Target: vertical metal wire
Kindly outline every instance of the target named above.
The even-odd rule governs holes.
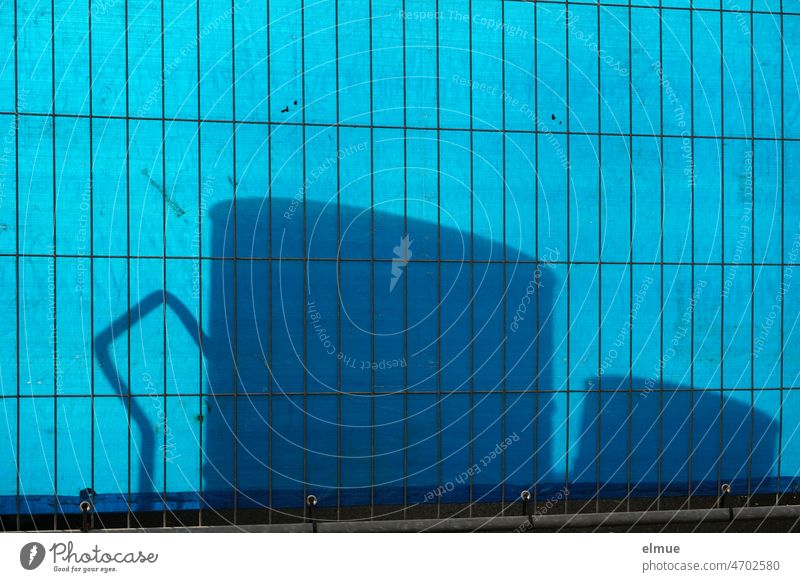
[[[306,152],[306,110],[305,87],[305,2],[301,0],[300,16],[301,20],[301,67],[300,76],[301,80],[300,93],[302,133],[302,143],[301,148],[302,154],[303,224],[302,228],[303,284],[302,306],[303,314],[302,346],[303,356],[302,360],[303,388],[303,496],[302,501],[304,505],[307,496],[308,472],[308,373],[307,365],[308,359],[308,335],[307,331],[309,255],[307,237],[307,190],[305,186],[307,157]],[[339,147],[338,134],[338,2],[336,7],[337,15],[337,53],[336,57],[337,67],[337,148]],[[337,211],[338,209],[340,168],[337,160]],[[337,461],[341,464],[341,451]],[[339,503],[337,501],[337,520]],[[337,219],[337,233],[339,228]]]
[[[724,361],[725,349],[725,273],[726,269],[725,242],[725,184],[726,180],[725,171],[725,109],[724,84],[725,72],[723,12],[720,5],[719,20],[720,46],[720,86],[721,130],[720,134],[721,186],[721,257],[722,265],[720,269],[720,310],[721,314],[720,327],[720,383],[719,387],[720,393],[719,403],[720,407],[719,414],[719,437],[718,446],[716,494],[720,495],[722,482],[723,430],[725,391]]]
[[[335,63],[336,143],[337,152],[336,173],[336,239],[337,243],[336,252],[336,274],[337,288],[340,294],[337,301],[336,332],[337,336],[336,348],[341,354],[342,350],[341,317],[341,259],[340,255],[342,243],[341,238],[341,162],[338,158],[338,153],[341,149],[340,113],[339,24],[339,0],[335,0]],[[337,383],[336,387],[337,409],[337,490],[336,515],[337,521],[341,516],[342,460],[342,357],[337,357]]]
[[[373,56],[373,1],[369,0],[369,47],[370,81],[369,93],[370,107],[369,119],[370,145],[370,293],[371,319],[370,350],[372,363],[376,362],[375,345],[375,203],[374,180],[374,79]],[[376,399],[375,382],[375,367],[370,365],[370,469],[371,473],[370,486],[370,518],[375,518],[375,479],[376,475],[375,464],[375,403]]]
[[[403,237],[407,236],[408,228],[408,183],[407,124],[407,58],[406,19],[402,18],[403,55],[403,179]],[[403,518],[407,516],[409,485],[408,481],[409,467],[408,451],[410,439],[409,430],[409,382],[408,365],[404,369],[404,454],[403,473],[404,477],[403,496]],[[409,341],[408,327],[409,323],[408,310],[408,275],[403,278],[404,292],[404,361],[408,363],[409,355]],[[403,0],[402,7],[404,15],[406,10],[406,2]]]
[[[238,505],[239,497],[238,474],[239,425],[238,396],[241,390],[248,388],[241,386],[238,365],[238,246],[237,187],[238,183],[237,164],[237,136],[236,91],[235,11],[236,7],[235,0],[231,0],[231,69],[232,73],[231,88],[232,110],[232,175],[233,217],[233,327],[233,414],[233,522],[235,526],[238,521]],[[301,8],[301,18],[304,13]]]
[[[629,281],[629,306],[628,323],[629,327],[628,346],[629,355],[628,376],[628,406],[627,429],[626,482],[626,493],[625,502],[627,511],[631,510],[632,483],[631,482],[633,447],[633,356],[634,330],[633,312],[634,246],[633,242],[634,222],[634,180],[633,111],[633,71],[632,48],[633,41],[632,24],[632,10],[629,2],[627,11],[628,55],[628,117],[629,177],[629,239],[628,243],[629,251],[628,277]]]
[[[751,273],[750,298],[750,408],[749,415],[750,419],[747,479],[747,506],[751,505],[752,487],[752,466],[753,444],[755,429],[755,382],[754,371],[755,361],[754,357],[755,293],[755,238],[756,200],[755,187],[756,183],[755,160],[755,130],[754,67],[754,27],[753,4],[751,0],[749,19],[750,69],[750,126],[751,148],[750,171],[751,218],[750,222],[751,238]]]
[[[15,277],[16,284],[15,297],[16,321],[16,448],[15,452],[16,486],[16,495],[15,506],[17,531],[21,530],[21,466],[20,441],[22,420],[21,415],[20,344],[20,243],[19,232],[20,228],[19,205],[19,143],[20,121],[18,48],[19,42],[18,19],[18,2],[14,0],[14,93],[15,113],[14,117],[15,129]]]
[[[237,213],[238,207],[236,198],[239,176],[236,170],[236,0],[231,0],[231,110],[233,117],[231,140],[233,151],[233,305],[233,522],[235,526],[238,521],[239,513],[239,392],[248,388],[241,385],[239,370],[239,271],[237,267],[239,263],[238,226],[239,222]]]
[[[470,397],[469,420],[469,466],[473,468],[474,458],[474,437],[475,431],[474,427],[475,373],[475,317],[474,308],[475,298],[474,275],[474,227],[475,223],[474,214],[474,144],[473,93],[470,89],[469,96],[469,134],[470,176],[470,306],[470,364],[469,389]],[[473,34],[472,30],[473,12],[472,0],[469,0],[469,45],[470,83],[473,83]],[[473,512],[474,490],[474,480],[473,471],[469,471],[469,501],[468,516],[472,518]]]
[[[196,87],[197,99],[197,144],[198,214],[197,218],[198,230],[198,255],[197,259],[199,267],[198,272],[198,342],[199,346],[198,369],[198,413],[201,419],[205,418],[203,411],[204,379],[204,347],[203,276],[203,206],[202,144],[201,97],[201,40],[200,15],[200,0],[195,0],[196,8],[196,34],[197,52],[196,63],[197,83]],[[203,496],[204,428],[208,424],[201,421],[198,433],[199,448],[198,453],[198,484],[199,493],[198,516],[198,526],[203,526],[203,517],[204,501]]]
[[[659,124],[660,194],[659,262],[660,274],[659,335],[659,398],[657,476],[657,487],[656,510],[660,509],[662,490],[663,425],[663,370],[664,336],[664,190],[664,107],[663,84],[664,80],[663,67],[663,0],[659,0],[659,112],[660,120]]]
[[[566,272],[566,398],[565,430],[566,432],[565,449],[564,512],[569,512],[569,451],[571,434],[570,430],[571,352],[570,346],[571,310],[571,266],[573,257],[571,255],[571,218],[570,214],[571,206],[571,185],[570,148],[571,142],[570,125],[571,114],[570,103],[570,82],[569,29],[570,23],[569,0],[567,0],[565,14],[565,34],[566,118],[566,155],[567,159],[566,176],[566,207],[565,211],[566,221],[566,253],[567,257]]]
[[[502,100],[501,104],[502,126],[501,136],[502,142],[502,185],[503,191],[502,195],[503,215],[502,238],[503,248],[502,252],[503,262],[502,320],[503,324],[502,355],[502,406],[501,435],[504,440],[507,435],[507,366],[506,362],[507,348],[507,268],[506,197],[507,184],[506,169],[506,141],[508,137],[506,133],[506,122],[505,47],[505,2],[501,0],[501,90]],[[507,477],[506,448],[503,448],[501,455],[501,511],[505,515],[506,503],[506,481]]]
[[[539,277],[541,280],[539,249],[539,186],[540,182],[539,175],[539,134],[538,130],[539,124],[538,89],[539,84],[538,73],[538,11],[537,4],[532,3],[533,16],[534,68],[534,119],[537,131],[534,135],[535,150],[534,155],[535,179],[535,223],[534,227],[535,237],[534,245],[535,249],[534,278]],[[539,469],[538,463],[539,457],[539,400],[541,371],[540,366],[540,346],[541,342],[540,303],[541,288],[537,288],[535,295],[536,326],[535,347],[535,376],[534,380],[535,398],[533,447],[533,507],[535,513],[538,503]]]
[[[785,49],[783,0],[780,1],[781,72],[780,76],[781,98],[781,219],[781,293],[784,293],[785,277],[785,155]],[[784,308],[785,303],[782,299],[780,306],[781,313],[780,332],[779,413],[779,422],[777,460],[776,491],[776,505],[781,500],[781,476],[782,464],[783,430],[784,380],[784,351],[785,347]]]
[[[58,351],[58,314],[57,241],[57,193],[56,134],[56,93],[55,70],[55,21],[54,0],[51,0],[51,92],[52,99],[51,106],[52,133],[51,131],[52,180],[53,222],[52,235],[53,287],[54,291],[53,304],[53,392],[54,396],[53,409],[53,423],[54,469],[53,473],[54,499],[53,529],[58,529],[58,515],[60,506],[58,496],[58,369],[59,362]]]
[[[435,22],[436,76],[436,103],[437,109],[436,113],[437,181],[437,290],[436,294],[437,314],[437,370],[436,374],[437,390],[437,481],[438,491],[441,493],[443,484],[443,453],[441,369],[442,365],[441,354],[441,269],[442,265],[441,230],[441,131],[440,64],[439,18]],[[441,517],[441,494],[437,498],[437,518]],[[439,0],[435,1],[435,14],[439,16]]]
[[[130,89],[129,46],[129,27],[128,0],[125,0],[125,121],[126,143],[125,153],[126,159],[125,169],[126,173],[126,245],[127,295],[127,329],[131,330],[131,231],[130,208],[131,199],[130,176]],[[126,335],[127,347],[127,369],[126,374],[127,386],[127,502],[126,525],[128,529],[132,526],[132,514],[131,455],[131,430],[132,426],[131,419],[132,402],[131,369],[131,345],[130,332]]]
[[[272,524],[274,511],[273,490],[274,473],[273,468],[273,434],[274,430],[273,419],[274,374],[273,347],[274,296],[273,275],[275,259],[273,253],[273,218],[272,137],[273,127],[272,123],[271,64],[271,29],[270,0],[265,0],[266,8],[266,27],[267,101],[267,184],[269,226],[267,230],[268,236],[268,277],[269,295],[268,350],[268,367],[269,377],[268,410],[268,523]]]
[[[603,311],[602,263],[603,253],[602,205],[604,191],[602,157],[602,86],[601,59],[602,49],[600,0],[597,0],[597,22],[596,26],[597,40],[597,107],[598,177],[598,219],[597,230],[598,248],[597,265],[598,287],[598,323],[597,388],[596,392],[597,402],[597,425],[596,434],[597,438],[595,463],[596,475],[595,510],[600,513],[601,474],[601,444],[602,386],[602,333]]]
[[[92,48],[92,0],[88,0],[88,55],[89,135],[89,208],[90,248],[89,255],[90,283],[90,338],[95,338],[94,311],[94,209],[93,205],[94,199],[94,152],[93,129],[93,71]],[[95,390],[94,341],[90,345],[90,389],[91,461],[90,487],[93,492],[95,488]]]
[[[162,430],[163,444],[162,455],[163,475],[162,524],[165,528],[167,524],[167,459],[166,455],[167,447],[167,428],[169,419],[167,401],[167,360],[168,348],[166,298],[167,288],[167,229],[166,225],[167,213],[167,198],[166,193],[162,198],[162,291],[163,295],[162,320],[163,344],[163,409]],[[160,76],[161,86],[161,154],[162,186],[165,194],[167,190],[166,173],[166,143],[165,100],[165,37],[164,0],[161,0],[160,11],[160,38],[161,60]]]
[[[691,251],[691,295],[694,300],[695,286],[695,180],[694,176],[695,168],[694,90],[695,67],[694,40],[693,4],[694,0],[690,0],[689,25],[690,48],[689,52],[691,65],[690,84],[690,117],[691,177],[690,185],[691,191]],[[695,399],[694,368],[695,364],[694,335],[695,307],[693,303],[690,312],[690,372],[689,395],[690,400],[689,419],[689,444],[687,462],[687,497],[686,506],[690,510],[693,493],[692,476],[694,440],[694,413]]]

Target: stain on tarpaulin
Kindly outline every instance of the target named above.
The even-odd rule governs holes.
[[[147,169],[146,168],[141,171],[142,175],[146,177],[151,185],[159,191],[164,199],[167,205],[173,212],[179,218],[185,215],[186,211],[172,199],[172,197],[166,193],[163,187],[151,177]]]
[[[281,113],[288,113],[290,109],[290,105],[286,105],[282,110],[281,108]],[[299,103],[296,101],[297,100],[293,101],[293,105],[295,105],[295,106]]]

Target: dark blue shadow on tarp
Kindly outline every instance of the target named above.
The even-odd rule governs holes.
[[[151,293],[95,337],[99,365],[130,408],[131,430],[141,434],[138,449],[139,480],[132,486],[131,506],[138,510],[157,510],[163,506],[151,476],[169,453],[163,434],[143,409],[141,398],[127,399],[127,382],[113,362],[110,347],[142,319],[160,314],[165,305],[205,359],[203,409],[197,419],[203,431],[202,506],[219,509],[237,507],[299,507],[307,492],[314,492],[323,506],[427,502],[442,480],[453,503],[468,499],[471,480],[473,501],[500,498],[501,464],[495,450],[513,450],[518,458],[505,484],[516,489],[529,487],[533,478],[536,356],[548,357],[546,325],[537,336],[534,304],[538,301],[543,320],[550,311],[551,270],[534,265],[532,257],[508,251],[506,267],[498,242],[443,226],[402,216],[402,204],[385,212],[334,204],[301,206],[293,199],[272,200],[273,261],[268,260],[270,208],[264,199],[238,199],[235,209],[230,203],[216,205],[209,213],[215,260],[204,261],[203,282],[213,293],[203,310],[205,334],[186,300],[169,291]],[[516,357],[508,373],[507,386],[528,392],[506,397],[506,435],[502,435],[501,343],[512,314],[502,321],[504,290],[521,304],[506,357]],[[166,491],[167,502],[173,510],[200,506],[200,488],[193,491]],[[97,509],[119,510],[124,499],[96,493]],[[435,263],[438,243],[455,249],[447,262]],[[296,240],[305,219],[309,261],[303,261],[302,243]],[[178,443],[184,454],[199,454],[198,442]],[[488,454],[494,466],[466,472]],[[543,451],[536,460],[540,468],[553,463]],[[233,239],[246,249],[233,261]],[[435,457],[441,425],[442,459]],[[441,337],[441,372],[437,355],[436,337]],[[374,281],[370,256],[375,245]],[[443,297],[436,298],[438,276]],[[543,421],[538,432],[551,433]],[[471,380],[470,358],[477,369]],[[483,259],[470,265],[469,256]],[[481,393],[470,395],[470,385]]]
[[[718,477],[741,489],[772,490],[778,431],[771,419],[750,406],[748,391],[691,393],[671,385],[645,391],[646,380],[604,376],[567,395],[557,369],[564,359],[563,326],[556,317],[565,269],[508,247],[504,263],[502,243],[469,233],[432,215],[423,220],[404,217],[402,205],[375,209],[283,199],[243,199],[211,207],[205,223],[212,241],[199,265],[203,300],[166,289],[145,296],[94,338],[98,365],[129,408],[131,433],[139,436],[133,451],[131,495],[96,493],[98,511],[145,510],[213,508],[302,507],[305,494],[315,493],[322,507],[509,500],[535,486],[541,500],[568,488],[572,498],[651,497],[659,493],[681,495],[691,486],[694,494],[716,494]],[[128,398],[127,372],[114,361],[111,346],[147,317],[169,317],[170,329],[182,328],[183,339],[168,352],[203,358],[202,377],[186,378],[187,394],[202,389],[202,397],[166,397],[190,409],[173,409],[164,424],[155,423],[146,398]],[[187,473],[183,488],[153,478],[163,465],[169,475]],[[169,444],[170,423],[191,423],[184,436]],[[27,501],[47,512],[54,500],[45,496]],[[65,512],[78,504],[61,497]],[[186,459],[203,459],[185,470]],[[123,459],[128,450],[110,451]]]
[[[767,392],[743,390],[692,390],[667,382],[659,383],[657,378],[608,376],[587,382],[585,394],[580,396],[583,412],[580,433],[571,438],[577,453],[574,463],[570,463],[570,494],[585,498],[597,495],[608,498],[698,495],[718,496],[721,484],[728,483],[736,494],[755,493],[774,493],[777,487],[776,470],[779,428],[774,418],[760,411],[759,406],[770,410],[778,396]]]

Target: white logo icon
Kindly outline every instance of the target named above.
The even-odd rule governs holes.
[[[412,255],[411,247],[412,241],[407,234],[406,236],[402,238],[399,245],[394,247],[393,251],[395,255],[392,260],[391,277],[389,288],[390,292],[393,291]]]

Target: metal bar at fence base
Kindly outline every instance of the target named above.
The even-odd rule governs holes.
[[[673,510],[630,512],[550,515],[525,517],[515,516],[480,518],[424,519],[408,520],[316,522],[316,531],[323,533],[402,533],[425,532],[447,533],[470,532],[527,532],[539,530],[583,529],[605,527],[661,525],[684,523],[710,523],[775,519],[800,518],[800,505]],[[104,530],[108,532],[184,532],[209,533],[240,532],[263,533],[312,533],[312,523],[239,526],[220,526],[169,528],[159,528]]]

